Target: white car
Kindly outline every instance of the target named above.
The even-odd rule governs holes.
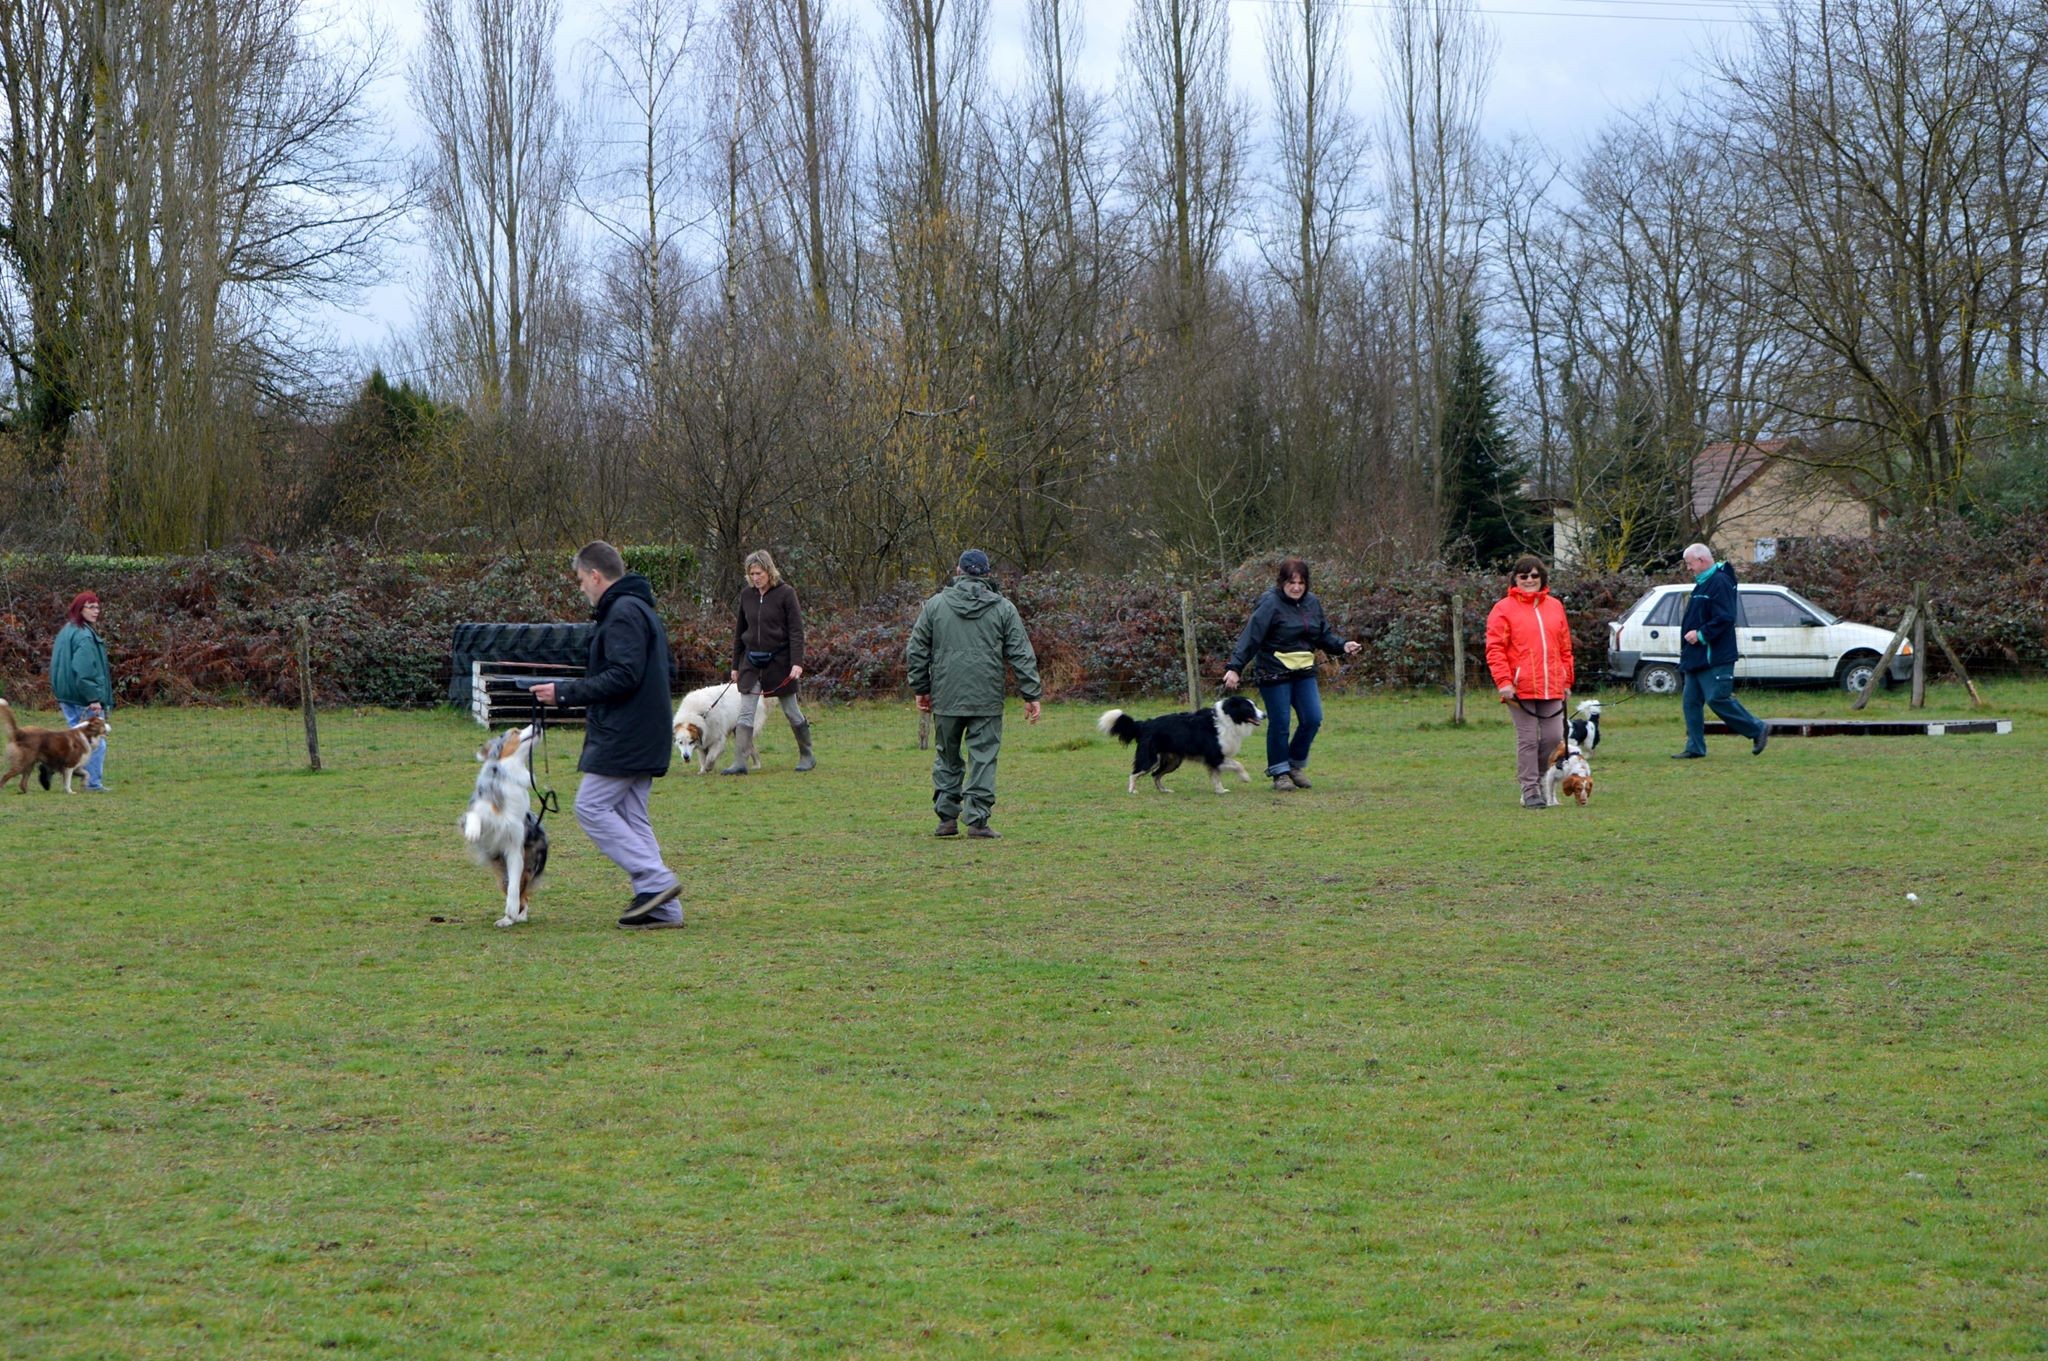
[[[1739,583],[1736,680],[1757,684],[1807,685],[1832,683],[1853,694],[1867,687],[1892,634],[1882,628],[1847,622],[1781,585]],[[1682,689],[1680,624],[1692,587],[1682,582],[1654,587],[1609,628],[1608,675],[1631,683],[1639,693],[1672,694]],[[1910,679],[1912,645],[1905,642],[1893,660],[1887,684]]]

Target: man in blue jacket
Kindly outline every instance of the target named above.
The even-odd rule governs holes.
[[[579,588],[592,605],[595,622],[583,679],[536,685],[531,693],[542,704],[585,704],[585,737],[578,769],[584,773],[573,802],[576,820],[597,848],[627,873],[635,893],[617,925],[634,929],[682,926],[679,879],[664,862],[649,819],[648,801],[653,779],[667,774],[672,746],[669,643],[647,579],[628,571],[616,547],[597,540],[581,548],[571,563]]]
[[[1706,757],[1703,707],[1711,707],[1734,733],[1752,738],[1752,754],[1762,754],[1769,737],[1768,723],[1753,716],[1733,695],[1733,671],[1737,659],[1738,591],[1733,569],[1726,563],[1716,563],[1711,548],[1698,542],[1686,548],[1682,560],[1696,579],[1682,619],[1681,669],[1684,676],[1682,707],[1686,729],[1686,746],[1672,759],[1698,759]]]

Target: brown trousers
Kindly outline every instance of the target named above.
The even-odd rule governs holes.
[[[1544,700],[1511,700],[1505,703],[1514,725],[1517,741],[1517,768],[1525,803],[1542,797],[1542,775],[1548,755],[1563,739],[1565,720],[1565,703],[1561,699]]]

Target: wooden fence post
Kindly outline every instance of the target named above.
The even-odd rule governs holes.
[[[1913,649],[1910,708],[1924,709],[1926,681],[1926,632],[1927,590],[1925,582],[1915,584],[1915,618],[1912,644]]]
[[[1878,689],[1893,659],[1911,632],[1918,615],[1918,605],[1909,605],[1897,631],[1888,644],[1873,671],[1872,678],[1852,703],[1852,710],[1860,711],[1865,707],[1872,693]]]
[[[306,741],[310,767],[315,772],[322,770],[319,748],[310,654],[310,621],[306,614],[296,616],[296,646],[298,674]]]
[[[1453,654],[1454,707],[1451,721],[1454,726],[1463,726],[1465,721],[1466,658],[1463,624],[1463,595],[1453,594],[1450,605]]]
[[[1952,668],[1956,671],[1970,696],[1974,707],[1982,707],[1984,702],[1978,690],[1958,656],[1949,644],[1930,602],[1926,612],[1928,625]]]
[[[1200,709],[1199,677],[1191,592],[1183,589],[1180,596],[1188,703],[1189,710]]]

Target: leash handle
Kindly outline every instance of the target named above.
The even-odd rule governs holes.
[[[559,812],[559,801],[551,783],[551,771],[548,767],[549,758],[545,735],[546,730],[545,715],[546,706],[528,691],[533,707],[533,725],[535,736],[535,743],[540,749],[543,761],[543,769],[548,774],[550,787],[543,791],[535,778],[532,762],[528,763],[530,789],[537,797],[536,801],[539,809],[537,821],[543,824],[548,813]]]

